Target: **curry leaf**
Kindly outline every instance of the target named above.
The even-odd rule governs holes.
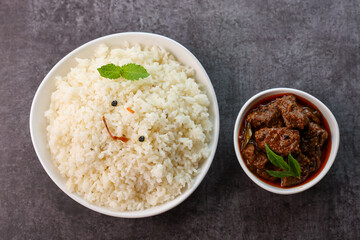
[[[252,136],[252,132],[251,125],[249,122],[247,122],[245,132],[246,130],[245,134],[245,138],[243,143],[241,151],[242,150],[244,149],[249,142]]]
[[[275,153],[270,149],[266,143],[265,142],[265,146],[267,154],[269,160],[272,164],[285,170],[286,171],[278,171],[266,170],[267,173],[274,177],[280,177],[278,178],[294,176],[295,177],[300,178],[301,172],[301,170],[299,162],[292,156],[290,151],[288,158],[288,163],[285,162],[283,158]]]
[[[284,161],[283,157],[280,156],[275,153],[270,149],[266,143],[265,144],[265,145],[267,156],[271,163],[276,166],[286,170],[288,171],[290,169],[288,164]]]
[[[267,173],[274,177],[280,177],[278,178],[287,177],[293,176],[293,173],[288,171],[278,171],[266,170]]]
[[[291,172],[295,174],[293,175],[296,176],[298,178],[300,178],[301,171],[299,162],[294,158],[293,157],[290,151],[288,158],[288,162]]]

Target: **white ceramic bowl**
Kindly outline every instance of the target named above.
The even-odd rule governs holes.
[[[320,181],[324,177],[331,167],[335,159],[338,150],[340,138],[339,129],[337,122],[335,118],[331,112],[321,101],[309,94],[305,92],[298,90],[290,88],[275,88],[260,92],[251,98],[244,104],[239,113],[236,120],[234,130],[234,136],[233,138],[236,155],[241,166],[244,171],[248,176],[252,180],[259,186],[268,191],[279,194],[283,194],[285,195],[298,193],[306,190],[310,188]],[[306,183],[302,185],[289,188],[282,188],[273,186],[261,180],[248,169],[241,155],[238,140],[239,132],[241,124],[246,114],[255,104],[259,102],[263,99],[273,95],[284,94],[286,93],[293,94],[307,100],[311,103],[317,107],[327,121],[330,129],[331,135],[331,151],[328,160],[326,164],[319,174],[313,179]]]
[[[171,209],[179,204],[192,194],[201,182],[205,176],[211,164],[214,157],[217,145],[219,133],[219,112],[217,100],[212,84],[205,70],[195,56],[183,46],[175,41],[166,37],[150,33],[132,32],[115,34],[102,37],[89,42],[79,47],[67,55],[57,63],[45,77],[39,87],[36,93],[32,103],[30,115],[30,131],[33,144],[38,157],[44,169],[57,186],[70,197],[79,203],[88,208],[101,213],[117,217],[132,218],[138,218],[151,216],[159,214]],[[196,79],[208,96],[211,102],[210,109],[210,117],[214,126],[210,142],[211,152],[210,156],[204,161],[200,168],[200,172],[195,179],[192,187],[186,190],[179,196],[175,199],[155,207],[140,211],[132,211],[122,212],[95,205],[86,201],[80,196],[69,191],[65,185],[66,180],[62,177],[52,161],[49,149],[47,147],[46,127],[47,123],[44,113],[49,107],[50,103],[50,97],[55,88],[55,76],[59,75],[64,76],[69,72],[70,68],[76,66],[75,57],[87,58],[92,56],[96,47],[100,44],[104,43],[111,47],[122,47],[127,40],[130,44],[153,45],[161,46],[171,53],[181,62],[185,65],[191,66],[196,72]]]

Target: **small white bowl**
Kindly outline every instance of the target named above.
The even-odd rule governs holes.
[[[335,118],[331,112],[321,101],[307,93],[302,91],[290,88],[275,88],[263,91],[257,94],[251,98],[244,104],[239,113],[236,120],[234,130],[234,136],[233,138],[236,155],[241,166],[244,171],[248,176],[252,180],[259,186],[266,190],[274,193],[286,195],[298,193],[306,190],[310,188],[316,184],[324,177],[331,167],[336,157],[339,145],[340,138],[339,129],[337,122]],[[261,100],[267,97],[281,94],[292,94],[300,97],[306,100],[315,105],[327,121],[330,129],[331,135],[331,148],[328,160],[326,164],[319,174],[315,178],[304,184],[297,186],[289,188],[282,188],[270,185],[263,181],[250,171],[247,167],[244,160],[242,158],[240,151],[238,139],[240,128],[245,115],[256,103],[261,102]]]
[[[133,218],[147,217],[159,214],[169,210],[173,208],[190,196],[199,185],[205,176],[213,160],[218,142],[219,132],[219,112],[217,100],[212,84],[205,70],[195,56],[183,46],[172,39],[156,34],[136,32],[114,34],[102,37],[89,42],[77,48],[67,55],[57,63],[45,77],[39,87],[34,97],[31,108],[30,117],[30,131],[33,144],[38,157],[44,169],[57,186],[70,197],[84,206],[97,212],[116,217]],[[69,72],[70,68],[76,66],[75,58],[88,58],[93,56],[95,48],[99,45],[103,43],[111,47],[122,47],[126,41],[132,44],[151,45],[160,46],[173,54],[177,59],[185,65],[191,66],[196,71],[196,79],[202,88],[206,93],[210,101],[210,119],[213,124],[213,130],[210,144],[211,152],[209,157],[203,162],[195,179],[192,187],[186,190],[179,196],[173,200],[165,203],[161,205],[140,211],[130,211],[122,212],[113,210],[106,207],[101,207],[86,201],[80,196],[69,191],[65,185],[66,181],[61,175],[53,163],[49,149],[47,147],[47,139],[46,130],[47,122],[44,113],[50,106],[50,98],[52,93],[55,89],[55,76],[64,76]]]

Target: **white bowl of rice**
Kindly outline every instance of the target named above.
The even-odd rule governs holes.
[[[115,217],[134,218],[153,216],[164,212],[176,206],[186,199],[199,185],[205,176],[214,158],[219,134],[219,111],[216,96],[208,75],[200,63],[190,51],[175,41],[163,36],[147,33],[130,32],[110,35],[93,40],[77,48],[56,64],[43,80],[34,97],[30,114],[30,129],[32,141],[39,160],[47,173],[57,186],[70,197],[84,206],[98,212]],[[145,78],[134,81],[123,79],[108,79],[100,76],[97,68],[110,63],[120,66],[131,62],[143,66],[150,75]],[[126,141],[111,137],[111,133],[117,136],[122,136]]]

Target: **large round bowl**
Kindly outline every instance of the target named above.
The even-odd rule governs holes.
[[[296,89],[288,88],[275,88],[263,91],[255,95],[246,102],[241,109],[236,119],[233,136],[234,146],[237,158],[242,168],[249,178],[259,186],[268,191],[279,194],[283,194],[285,195],[298,193],[306,190],[318,183],[326,174],[330,169],[336,157],[340,140],[339,128],[336,119],[329,109],[319,100],[313,96],[305,92]],[[316,177],[305,183],[288,188],[281,188],[269,184],[259,178],[248,169],[240,152],[239,139],[239,134],[240,128],[245,116],[252,107],[262,100],[268,97],[283,94],[292,94],[308,101],[314,105],[321,113],[328,123],[330,131],[330,138],[331,142],[328,159],[324,166],[316,176]]]
[[[67,55],[57,63],[45,77],[39,87],[36,93],[32,103],[30,115],[30,131],[33,144],[38,157],[44,169],[57,186],[70,197],[79,203],[88,208],[101,213],[117,217],[132,218],[138,218],[156,215],[172,209],[190,196],[199,185],[205,176],[213,160],[217,145],[219,133],[219,112],[217,100],[212,84],[205,70],[195,56],[183,46],[175,41],[166,37],[149,33],[130,32],[114,34],[102,37],[89,42],[79,47]],[[191,188],[186,189],[183,193],[173,200],[151,208],[139,211],[116,211],[106,207],[101,207],[86,201],[80,196],[68,190],[65,185],[66,179],[62,177],[53,162],[48,148],[46,131],[47,121],[44,115],[45,111],[49,109],[51,95],[55,88],[55,76],[64,76],[69,72],[70,68],[76,66],[75,58],[90,58],[94,53],[95,48],[100,44],[104,43],[110,47],[123,47],[126,41],[131,44],[154,45],[160,46],[173,54],[179,61],[185,65],[191,66],[196,71],[196,80],[207,95],[211,104],[209,109],[210,113],[210,119],[213,124],[213,129],[210,144],[211,151],[210,155],[202,164]]]

